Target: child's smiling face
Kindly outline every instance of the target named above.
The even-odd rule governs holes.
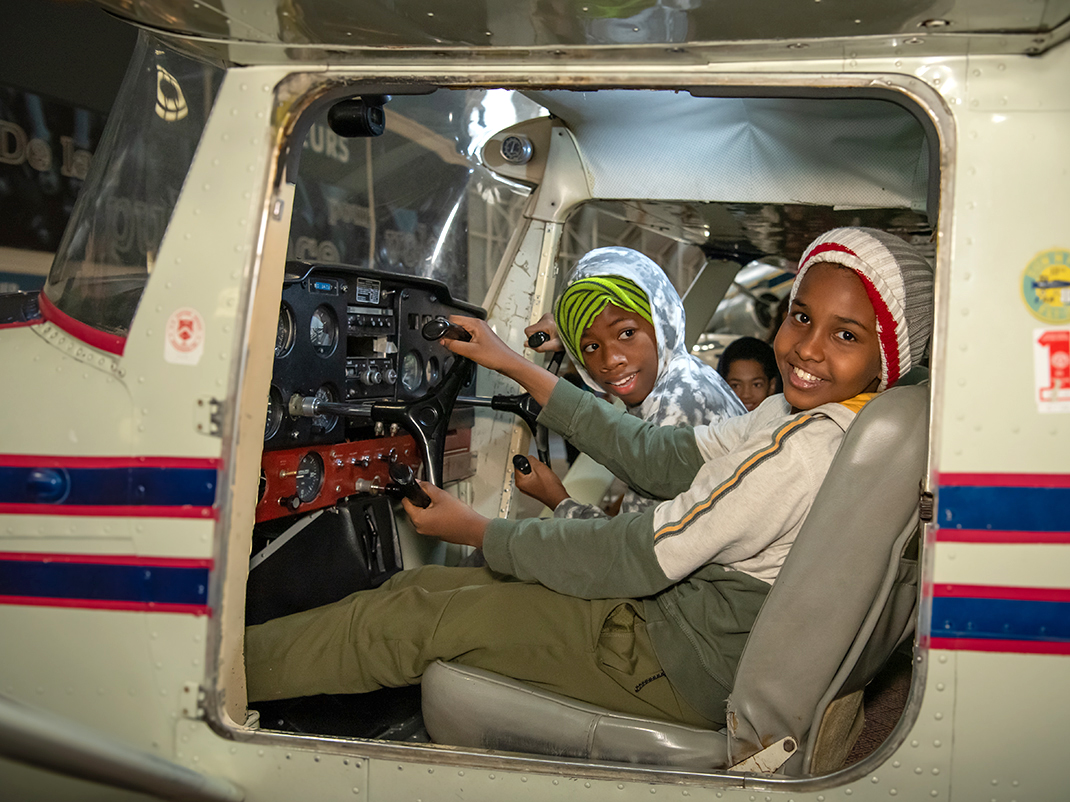
[[[581,336],[579,346],[586,370],[604,391],[621,398],[628,406],[637,406],[648,396],[656,382],[659,364],[656,335],[652,324],[634,312],[609,304],[594,319]]]
[[[875,391],[880,381],[880,352],[875,313],[860,278],[851,270],[831,263],[817,263],[807,270],[786,318],[775,339],[774,346],[777,362],[784,384],[784,395],[794,410],[809,410],[826,403],[843,401],[861,393]]]

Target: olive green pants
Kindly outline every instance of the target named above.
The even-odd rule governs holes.
[[[397,574],[378,589],[358,592],[336,603],[246,628],[246,668],[250,702],[327,693],[358,693],[419,683],[424,670],[435,660],[451,661],[496,672],[563,695],[623,712],[703,726],[712,726],[676,694],[659,664],[647,634],[641,600],[585,600],[554,592],[539,584],[515,581],[493,574],[489,569],[430,566]]]

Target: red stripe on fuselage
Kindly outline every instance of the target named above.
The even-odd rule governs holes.
[[[0,561],[52,562],[61,563],[119,565],[147,567],[204,568],[211,570],[215,562],[210,559],[146,556],[128,555],[92,554],[50,553],[44,552],[0,552]]]
[[[0,466],[9,467],[90,469],[118,469],[135,467],[146,468],[205,469],[219,470],[223,461],[218,458],[205,458],[162,456],[80,456],[55,455],[0,454]]]
[[[181,604],[83,599],[73,599],[48,597],[5,596],[0,594],[0,605],[25,606],[34,606],[122,611],[190,614],[198,616],[211,616],[211,608],[206,605]]]
[[[156,506],[78,505],[50,504],[0,503],[0,515],[52,515],[98,517],[182,518],[188,519],[215,520],[218,516],[218,511],[215,507]]]
[[[933,596],[948,598],[968,598],[1036,601],[1070,602],[1070,588],[1054,588],[956,584],[944,583],[933,583],[932,588]]]
[[[1070,488],[1070,474],[1055,474],[1021,473],[1008,474],[1000,473],[939,473],[937,477],[938,484],[948,486],[1003,487],[1056,488]]]
[[[930,637],[929,642],[929,648],[946,650],[1030,654],[1070,655],[1070,642],[1056,642],[1015,640]]]
[[[1065,544],[1070,543],[1070,532],[1042,532],[940,528],[936,530],[935,539],[939,542],[1005,544]]]

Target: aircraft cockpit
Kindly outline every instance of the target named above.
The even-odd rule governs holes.
[[[893,231],[932,253],[933,141],[914,110],[866,93],[855,99],[725,98],[714,92],[524,91],[503,88],[344,96],[334,90],[301,127],[306,138],[285,163],[295,188],[268,403],[244,623],[255,624],[375,587],[398,570],[428,563],[461,564],[467,552],[415,536],[397,501],[406,491],[391,475],[398,464],[497,514],[539,515],[510,485],[509,457],[532,449],[533,424],[488,403],[516,389],[483,369],[469,370],[422,330],[452,313],[487,317],[519,351],[526,345],[520,331],[548,307],[571,267],[585,252],[600,245],[625,244],[653,257],[685,297],[693,352],[714,365],[723,345],[742,335],[770,338],[801,247],[820,232],[841,225],[866,225]],[[330,695],[255,704],[261,728],[295,733],[427,742],[417,686],[351,697]],[[424,426],[411,404],[439,394],[450,423]],[[481,498],[491,475],[504,486]],[[860,116],[868,120],[864,134],[854,124]],[[794,182],[781,169],[790,164]]]
[[[455,408],[457,394],[472,383],[473,369],[423,332],[452,313],[483,317],[483,309],[452,299],[447,286],[430,280],[346,266],[290,262],[284,284],[274,353],[275,363],[268,400],[253,559],[251,577],[248,621],[253,624],[294,608],[279,604],[279,597],[300,595],[300,586],[313,593],[308,601],[322,603],[374,585],[399,568],[402,562],[389,503],[383,493],[399,494],[398,470],[423,471],[439,483],[460,481],[475,472],[468,452],[473,418],[471,408]],[[315,549],[321,562],[351,579],[335,587],[322,576],[314,585],[297,576],[263,579],[283,562],[294,571],[300,562],[287,554],[268,562],[268,558],[313,522],[309,514],[326,509],[350,519],[344,526],[361,534],[362,558],[355,566],[329,557],[332,546],[352,547],[352,538]],[[316,526],[298,540],[309,541]],[[284,538],[278,538],[279,525],[285,525]],[[306,521],[295,530],[293,518]]]

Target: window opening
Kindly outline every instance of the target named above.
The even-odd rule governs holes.
[[[478,309],[515,228],[526,224],[521,215],[530,191],[496,176],[475,161],[481,142],[514,123],[552,113],[577,131],[607,126],[600,134],[622,143],[635,133],[624,125],[640,103],[656,107],[673,93],[602,92],[587,111],[574,94],[439,90],[430,96],[393,97],[386,105],[386,132],[380,137],[344,140],[331,130],[324,114],[308,132],[299,171],[268,416],[247,615],[250,624],[334,600],[356,590],[375,587],[409,566],[400,544],[387,466],[396,461],[419,467],[419,450],[398,426],[382,420],[354,418],[318,402],[374,405],[384,400],[413,399],[441,384],[449,372],[448,355],[421,343],[415,334],[431,316]],[[735,199],[729,194],[745,184],[740,173],[724,192],[701,200],[676,200],[657,182],[636,184],[651,189],[650,196],[609,197],[582,204],[568,218],[557,254],[560,281],[585,252],[608,244],[637,249],[661,265],[678,291],[684,293],[711,261],[733,262],[736,275],[724,297],[708,299],[702,336],[693,353],[714,364],[723,346],[742,335],[769,339],[803,247],[819,233],[838,226],[870,226],[894,233],[935,253],[924,207],[926,188],[924,137],[902,111],[903,146],[900,193],[885,206],[835,205],[836,187],[818,187],[814,201]],[[263,728],[313,734],[424,743],[418,686],[362,694],[359,699],[331,695],[258,703]],[[443,470],[446,483],[475,476],[477,457],[465,451],[463,430],[471,427],[471,409],[458,415]],[[696,169],[693,160],[671,151],[660,160],[668,187]],[[860,742],[848,760],[857,761],[879,744],[898,717],[898,711],[875,720],[888,730]],[[316,313],[334,325],[330,349],[312,339],[308,323]],[[773,129],[794,101],[754,100]],[[766,164],[766,191],[775,196],[790,158]],[[911,668],[909,658],[876,691],[900,693]],[[635,155],[607,146],[583,152],[592,162]],[[628,172],[602,162],[617,187],[627,185]],[[851,188],[857,201],[874,177],[861,174]],[[311,593],[289,594],[310,576],[320,579]],[[798,146],[809,128],[804,125],[790,138]],[[805,169],[818,170],[813,159],[800,157]],[[422,308],[400,303],[419,295]],[[429,563],[444,559],[437,553],[424,555]],[[852,101],[825,101],[825,109]],[[810,123],[818,108],[806,107]],[[565,111],[555,103],[567,95]]]

